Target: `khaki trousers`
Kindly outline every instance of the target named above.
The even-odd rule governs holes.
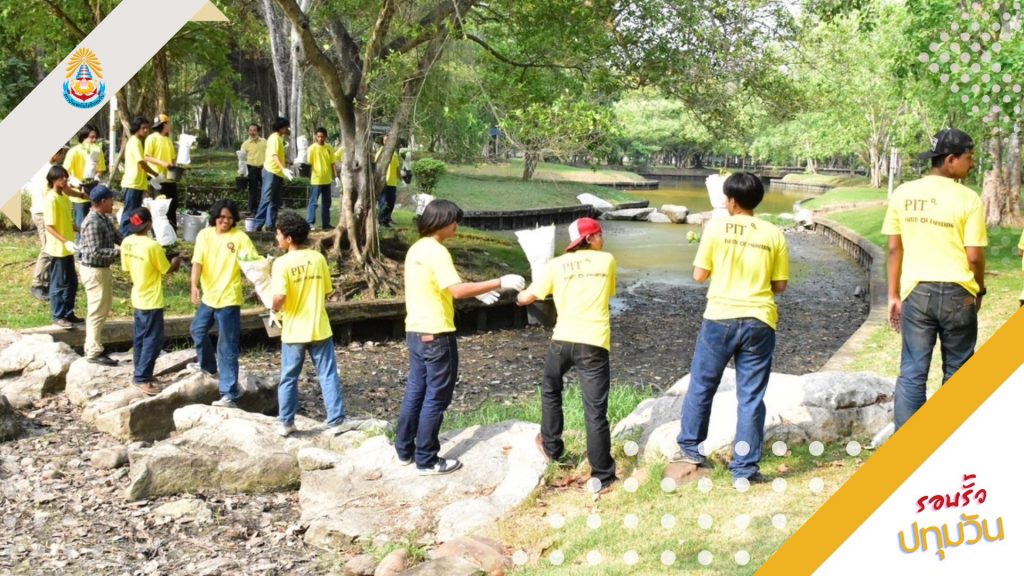
[[[46,254],[45,250],[46,236],[47,234],[42,214],[32,214],[32,219],[38,234],[40,245],[40,251],[37,258],[35,266],[32,287],[41,289],[48,293],[50,282],[51,260],[50,256]]]
[[[81,281],[86,290],[87,300],[86,335],[84,351],[86,357],[95,357],[101,355],[104,350],[101,340],[103,327],[112,307],[112,274],[110,268],[94,268],[81,265],[79,271]]]

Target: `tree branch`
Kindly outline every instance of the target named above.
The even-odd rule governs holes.
[[[499,52],[476,35],[472,34],[464,34],[463,37],[481,46],[494,57],[500,61],[515,67],[524,68],[538,68],[567,69],[574,70],[585,76],[585,71],[580,65],[565,65],[549,63],[527,63],[515,61]]]
[[[446,21],[455,16],[461,19],[480,0],[441,0],[435,7],[422,17],[414,28],[421,31],[416,37],[406,36],[397,38],[388,44],[380,54],[385,57],[392,53],[406,53],[420,45],[430,41],[437,36]]]
[[[76,41],[81,42],[86,36],[86,34],[56,3],[50,0],[43,0],[46,5],[55,16],[64,22],[69,31]]]

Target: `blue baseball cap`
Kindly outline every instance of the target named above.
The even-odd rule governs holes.
[[[97,204],[103,200],[114,197],[113,192],[107,187],[101,184],[99,184],[90,191],[90,199],[93,204]]]

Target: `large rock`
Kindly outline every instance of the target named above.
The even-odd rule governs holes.
[[[138,440],[151,441],[166,438],[175,428],[173,413],[179,408],[194,404],[209,404],[220,397],[218,379],[202,373],[192,373],[181,380],[164,388],[158,395],[147,397],[135,386],[129,385],[97,399],[83,414],[83,418],[94,424],[97,429],[122,440]],[[239,381],[241,396],[238,402],[242,410],[273,414],[277,412],[277,379],[271,376],[260,376],[240,372]]]
[[[324,424],[299,416],[295,423],[300,431],[287,438],[277,436],[277,418],[236,409],[215,407],[197,404],[175,410],[173,414],[174,427],[180,434],[176,437],[151,447],[130,451],[131,481],[125,495],[130,501],[164,495],[212,490],[231,492],[268,492],[296,488],[301,477],[297,454],[302,448],[314,447],[342,453],[388,425],[382,421],[368,421],[363,430],[337,435],[327,432]]]
[[[0,441],[10,440],[16,437],[20,433],[22,428],[20,415],[18,413],[4,396],[0,394]]]
[[[68,368],[79,357],[67,344],[54,341],[51,335],[36,334],[11,336],[8,332],[1,341],[8,342],[0,352],[0,394],[6,396],[10,403],[17,408],[25,408],[45,396],[57,393],[64,390]]]
[[[601,212],[606,212],[613,209],[614,207],[611,203],[595,195],[588,193],[584,193],[577,196],[578,201],[582,204],[591,206]]]
[[[666,204],[661,207],[660,212],[669,218],[674,223],[681,224],[686,223],[686,219],[689,212],[687,207],[679,205]]]
[[[489,576],[504,576],[505,572],[513,566],[505,555],[502,545],[495,541],[481,537],[465,536],[444,543],[429,553],[430,558],[434,561],[449,557],[456,557],[477,566],[481,571]]]
[[[401,466],[398,462],[392,444],[382,436],[372,438],[343,456],[346,464],[329,469],[303,471],[299,497],[303,521],[310,525],[305,538],[311,544],[327,547],[380,534],[399,539],[412,533],[433,535],[436,541],[444,542],[493,524],[495,520],[523,502],[539,485],[547,465],[534,443],[538,425],[512,421],[485,427],[472,427],[452,434],[442,442],[441,454],[462,460],[465,468],[445,476],[420,476],[414,466]]]
[[[646,220],[650,214],[654,212],[654,208],[649,207],[645,208],[625,209],[606,212],[602,215],[602,219],[611,220]]]
[[[432,560],[418,565],[401,573],[401,576],[483,576],[487,573],[479,567],[471,562],[456,556],[448,556],[436,560]]]
[[[856,439],[865,445],[892,420],[894,381],[871,374],[859,373],[823,372],[800,376],[772,373],[765,396],[766,413],[765,428],[765,442],[780,440],[789,443],[801,443],[816,440],[823,442],[845,442]],[[613,431],[613,438],[620,440],[632,439],[639,442],[644,458],[670,455],[677,447],[675,439],[679,431],[681,407],[691,378],[687,375],[662,396],[643,401],[632,413],[617,424]],[[719,452],[730,453],[735,430],[737,409],[734,369],[727,369],[714,399],[707,440],[704,445],[706,454]]]
[[[652,223],[667,224],[673,223],[670,217],[662,213],[658,212],[652,212],[647,216],[647,221]]]
[[[134,367],[130,360],[113,367],[109,367],[91,363],[86,358],[80,358],[71,365],[66,376],[66,394],[71,402],[79,406],[85,406],[95,399],[131,385]],[[196,354],[194,349],[185,349],[161,354],[155,363],[154,376],[158,378],[185,369],[189,363],[195,361]]]
[[[712,216],[710,212],[701,212],[699,213],[688,213],[685,219],[685,223],[691,225],[696,225],[703,226]]]

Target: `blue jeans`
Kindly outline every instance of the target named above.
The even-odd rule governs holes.
[[[730,359],[734,360],[736,372],[736,388],[738,411],[732,458],[729,468],[735,478],[747,478],[758,472],[764,435],[765,406],[763,400],[770,374],[776,338],[775,331],[765,323],[752,317],[726,320],[703,320],[691,367],[691,378],[681,413],[681,430],[676,440],[680,449],[689,456],[700,458],[697,446],[707,438],[713,398],[720,384],[723,373]],[[734,445],[742,441],[750,447],[746,454],[738,454]]]
[[[73,224],[76,231],[76,238],[80,237],[80,231],[82,223],[89,212],[91,208],[91,203],[72,203],[73,213]]]
[[[399,458],[406,460],[415,458],[417,468],[428,468],[436,462],[440,448],[439,433],[445,411],[451,401],[458,375],[458,354],[455,333],[428,335],[407,331],[410,365],[405,394],[397,427],[395,445]],[[425,342],[422,338],[433,338]]]
[[[264,169],[262,173],[262,188],[260,201],[255,217],[258,227],[265,227],[265,229],[273,231],[277,216],[281,203],[281,195],[283,187],[283,178],[272,173]]]
[[[344,403],[332,337],[318,342],[306,343],[282,343],[281,359],[282,363],[280,386],[278,390],[279,408],[279,420],[283,423],[292,424],[298,407],[298,379],[301,372],[306,351],[308,350],[317,374],[324,400],[327,416],[327,426],[341,423],[345,418]]]
[[[202,370],[210,374],[219,374],[219,390],[222,396],[237,401],[240,395],[237,383],[240,345],[240,306],[229,306],[221,308],[213,308],[201,302],[190,328],[191,335],[196,347],[198,360]],[[218,335],[217,347],[215,352],[209,332],[215,321],[217,325]]]
[[[900,372],[896,383],[894,401],[894,423],[897,430],[925,403],[928,373],[937,336],[941,344],[944,384],[973,355],[977,337],[977,313],[974,296],[960,285],[953,283],[925,282],[918,284],[902,304],[901,323],[902,350]]]
[[[318,201],[321,207],[322,229],[330,229],[331,186],[328,183],[327,185],[315,185],[311,186],[309,195],[307,211],[307,221],[312,227],[315,223]]]
[[[52,320],[71,318],[74,314],[74,309],[78,283],[73,256],[69,255],[62,257],[49,257],[51,262],[49,291]]]
[[[128,188],[124,188],[123,195],[124,208],[121,215],[120,222],[120,231],[123,236],[128,237],[128,220],[130,215],[133,210],[142,206],[143,197],[145,192],[144,190],[140,190]]]
[[[134,313],[133,336],[133,363],[134,367],[133,382],[139,384],[152,381],[155,364],[163,346],[164,336],[164,310],[162,309],[144,310],[135,309]]]

